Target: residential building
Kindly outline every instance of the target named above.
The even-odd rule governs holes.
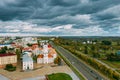
[[[17,55],[13,53],[3,53],[5,54],[0,54],[0,68],[5,68],[6,64],[13,64],[15,67],[17,64]]]

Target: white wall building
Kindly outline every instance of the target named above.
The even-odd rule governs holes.
[[[41,54],[39,56],[38,54],[37,63],[41,63],[39,64],[44,63],[44,64],[47,63],[53,63],[55,58],[57,57],[57,52],[56,54],[55,48],[54,50],[51,46],[49,49],[48,45],[43,45],[43,49]]]
[[[24,54],[23,57],[23,70],[32,70],[33,68],[33,60],[31,56],[27,54]]]

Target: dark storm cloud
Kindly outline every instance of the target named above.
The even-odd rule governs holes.
[[[75,5],[80,3],[80,0],[50,0],[48,4],[52,6],[70,6]]]
[[[8,17],[8,21],[9,20],[13,19],[17,17],[19,20],[19,18],[22,19],[36,18],[40,19],[44,19],[53,18],[57,16],[60,16],[66,14],[74,15],[79,14],[88,14],[95,13],[101,10],[103,10],[111,6],[112,5],[120,4],[119,3],[120,1],[118,0],[114,0],[114,2],[113,4],[113,0],[104,0],[94,1],[90,1],[87,3],[81,3],[83,0],[82,1],[78,0],[28,0],[30,1],[26,0],[20,0],[22,1],[14,0],[16,1],[16,5],[15,2],[13,5],[12,3],[5,5],[7,6],[1,7],[0,8],[1,8],[0,17],[1,15],[0,19],[3,20],[7,20]]]
[[[44,25],[44,27],[48,27],[48,26],[52,28],[59,26],[71,24],[73,29],[83,29],[92,26],[98,26],[104,30],[109,32],[110,28],[114,28],[114,24],[119,24],[119,19],[117,20],[115,20],[115,18],[119,18],[120,10],[120,0],[2,0],[0,4],[0,20],[2,21],[19,20],[34,24],[37,24],[37,26],[34,26],[35,28],[36,33],[40,33],[42,32],[36,31],[36,27],[40,28],[39,27]],[[49,33],[49,34],[59,34],[59,32],[55,31],[54,33],[52,32]],[[20,31],[25,32],[25,30],[21,30]],[[20,30],[14,30],[14,31],[18,31]],[[48,34],[47,32],[43,34]],[[6,31],[4,30],[4,32],[8,32]],[[31,33],[33,33],[32,31]],[[9,33],[9,30],[8,31]]]

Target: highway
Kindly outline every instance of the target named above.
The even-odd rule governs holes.
[[[74,56],[73,57],[72,53],[65,49],[59,46],[54,46],[56,45],[52,44],[54,48],[58,51],[72,63],[70,64],[73,64],[75,68],[76,68],[89,80],[105,80],[102,76],[93,70],[85,64],[82,62],[80,61],[82,60],[80,60]]]

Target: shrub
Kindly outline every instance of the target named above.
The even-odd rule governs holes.
[[[5,68],[5,70],[10,71],[15,71],[16,69],[16,67],[11,64],[7,64]]]

